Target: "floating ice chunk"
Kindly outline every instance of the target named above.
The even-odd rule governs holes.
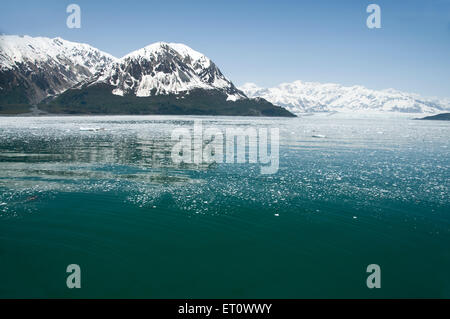
[[[80,131],[101,131],[105,130],[105,128],[95,127],[80,127]]]

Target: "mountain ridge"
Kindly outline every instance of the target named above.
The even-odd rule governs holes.
[[[392,89],[380,90],[372,90],[360,85],[350,86],[345,86],[333,83],[326,83],[295,81],[290,83],[283,83],[277,86],[270,88],[262,88],[253,83],[246,83],[239,88],[249,97],[262,97],[270,102],[284,107],[290,111],[297,114],[312,112],[356,112],[360,111],[367,112],[390,112],[413,113],[438,113],[443,111],[450,110],[450,100],[425,98],[417,94],[407,93]]]

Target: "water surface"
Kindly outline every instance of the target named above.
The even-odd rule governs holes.
[[[18,297],[221,298],[450,297],[450,200],[449,196],[450,172],[450,123],[437,121],[414,121],[408,117],[319,115],[290,119],[222,117],[128,116],[66,117],[0,117],[0,297]],[[275,175],[260,175],[260,164],[222,164],[202,165],[174,164],[170,157],[172,147],[171,132],[180,127],[192,128],[193,120],[202,119],[203,126],[226,127],[276,127],[280,129],[280,167]],[[366,287],[366,266],[373,263],[380,264],[382,272],[382,289],[371,290]],[[74,262],[82,268],[82,288],[71,290],[66,287],[66,267]],[[100,127],[102,131],[84,131],[79,128]]]

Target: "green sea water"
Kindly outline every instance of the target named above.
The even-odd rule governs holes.
[[[438,121],[416,121],[407,116],[347,116],[336,114],[319,114],[292,119],[170,116],[20,117],[0,117],[0,298],[349,298],[407,298],[450,297],[450,123]],[[279,170],[274,174],[260,174],[260,164],[222,164],[202,165],[174,164],[170,156],[173,144],[170,133],[176,128],[192,128],[193,120],[202,120],[203,125],[224,129],[228,127],[255,127],[280,128]],[[70,263],[81,266],[81,289],[68,289],[66,268]],[[381,268],[381,289],[369,289],[366,284],[368,264],[378,264]],[[79,130],[88,127],[105,129],[96,131]]]

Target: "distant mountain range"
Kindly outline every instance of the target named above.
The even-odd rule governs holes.
[[[318,112],[392,112],[415,113],[438,113],[450,110],[450,99],[436,99],[424,98],[416,94],[402,92],[391,89],[378,91],[369,89],[362,86],[352,86],[348,87],[337,84],[325,84],[309,82],[296,81],[291,83],[284,83],[272,88],[262,88],[252,83],[247,83],[238,88],[249,97],[261,97],[274,104],[282,106],[293,113]]]
[[[20,113],[28,111],[31,105],[36,105],[41,110],[52,113],[77,114],[180,114],[278,116],[293,116],[290,112],[260,98],[249,98],[229,81],[211,60],[202,54],[182,44],[158,42],[131,53],[119,59],[86,44],[75,43],[58,38],[1,35],[0,40],[0,113]]]

